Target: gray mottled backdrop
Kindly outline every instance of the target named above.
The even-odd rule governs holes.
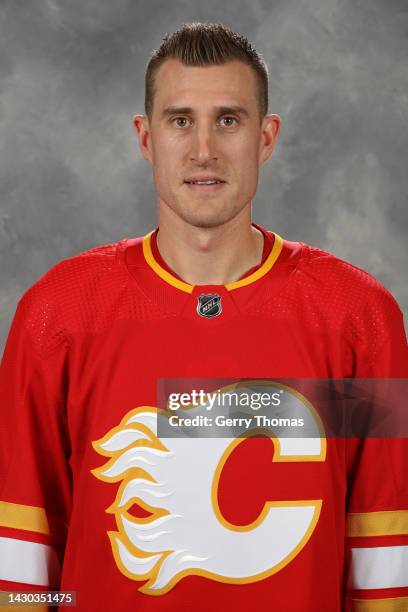
[[[408,113],[408,6],[405,0],[224,0],[189,1],[85,0],[0,0],[0,168],[1,218],[0,341],[2,349],[16,304],[22,293],[55,262],[92,246],[139,234],[155,226],[156,204],[150,168],[140,155],[131,116],[143,110],[143,83],[145,67],[150,51],[159,45],[165,32],[176,29],[183,21],[220,21],[248,36],[263,54],[270,68],[270,112],[276,112],[282,117],[282,129],[275,153],[263,168],[258,193],[254,202],[254,219],[287,238],[317,245],[373,273],[389,288],[406,312],[408,305],[407,269]]]

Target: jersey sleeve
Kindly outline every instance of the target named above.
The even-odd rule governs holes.
[[[402,612],[408,609],[408,438],[392,437],[347,439],[348,495],[347,504],[346,553],[346,596],[345,611],[350,612]],[[366,322],[363,336],[359,346],[356,367],[356,378],[384,378],[385,384],[393,385],[393,379],[398,379],[399,389],[407,391],[408,367],[408,349],[402,313],[392,296],[386,290],[374,306],[364,305],[362,319]]]
[[[66,412],[68,381],[68,346],[62,337],[50,344],[47,351],[39,352],[41,334],[47,333],[47,318],[49,311],[46,301],[36,304],[35,309],[43,311],[43,317],[33,317],[32,296],[29,289],[18,303],[6,343],[0,369],[0,393],[1,411],[0,434],[0,591],[58,589],[71,507],[71,472],[69,463],[70,451]]]

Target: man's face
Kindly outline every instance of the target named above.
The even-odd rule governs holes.
[[[222,65],[200,67],[186,66],[176,59],[167,59],[156,73],[152,120],[139,116],[134,119],[144,157],[152,164],[156,189],[159,200],[159,207],[168,207],[187,223],[197,227],[213,227],[228,222],[250,203],[256,191],[260,166],[271,154],[279,126],[279,116],[271,115],[261,121],[256,86],[256,78],[251,68],[242,62],[234,60]],[[214,184],[198,184],[198,181],[221,181]]]

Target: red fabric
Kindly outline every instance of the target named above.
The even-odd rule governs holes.
[[[244,439],[220,466],[219,481],[213,466],[207,480],[193,470],[200,448],[197,440],[183,462],[159,448],[143,464],[143,473],[136,465],[108,478],[95,470],[108,470],[120,458],[138,456],[140,448],[156,442],[149,428],[131,420],[135,410],[158,406],[157,385],[159,378],[279,378],[408,377],[408,350],[401,311],[390,293],[369,274],[315,247],[284,240],[282,251],[272,269],[256,281],[230,291],[223,286],[196,286],[190,294],[162,280],[144,259],[140,237],[97,247],[56,264],[21,297],[8,337],[0,371],[1,424],[0,431],[0,501],[26,507],[43,509],[49,518],[50,532],[34,538],[29,528],[0,525],[0,539],[20,541],[53,546],[63,538],[65,522],[69,525],[65,551],[56,550],[63,569],[59,589],[77,591],[77,612],[194,610],[198,612],[268,608],[288,612],[340,612],[343,608],[350,546],[362,546],[363,539],[345,542],[346,508],[353,512],[394,511],[408,509],[408,440],[361,440],[327,439],[327,453],[321,461],[279,461],[279,447],[272,437]],[[178,562],[190,564],[188,572],[177,577],[160,596],[142,592],[159,568],[135,577],[120,561],[115,546],[123,519],[136,520],[140,497],[132,496],[127,515],[114,510],[131,478],[149,480],[150,471],[163,464],[170,484],[179,473],[186,474],[180,485],[200,518],[193,533],[211,534],[204,540],[208,550],[189,550],[189,544],[159,548],[161,538],[172,538],[180,520],[182,535],[189,524],[182,510],[172,525],[164,523],[152,539],[138,536],[138,546],[127,548],[138,561],[154,554],[146,550],[182,551]],[[288,504],[301,508],[309,500],[321,501],[321,511],[307,541],[292,550],[280,567],[270,566],[265,575],[244,575],[238,585],[228,573],[258,562],[261,547],[272,555],[295,533]],[[267,521],[266,505],[283,503],[288,515],[277,535],[267,530],[254,550],[244,543],[242,527],[250,540]],[[222,304],[222,312],[210,320],[198,315],[196,306],[201,293],[218,293]],[[204,488],[209,481],[214,484],[222,521],[207,522]],[[194,563],[215,561],[227,554],[227,571],[217,577],[194,570]],[[233,531],[242,543],[237,550],[220,548],[212,533],[221,524],[220,536]],[[150,499],[150,507],[165,510],[181,491],[171,490]],[[209,449],[198,466],[207,475],[213,456]],[[123,441],[137,431],[146,437],[139,443]],[[16,568],[29,562],[20,554]],[[112,438],[123,448],[111,451]],[[386,540],[369,540],[368,546],[379,545]],[[0,583],[3,590],[9,587],[10,578]],[[385,541],[406,544],[398,537]],[[168,485],[159,482],[159,494]],[[384,590],[385,598],[396,590]]]

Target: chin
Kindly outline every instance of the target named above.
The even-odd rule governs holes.
[[[184,209],[177,214],[187,223],[193,226],[203,228],[210,228],[217,227],[226,223],[237,215],[237,211],[227,211],[223,209],[217,211],[205,210],[196,210],[192,211],[191,209],[187,210]]]

